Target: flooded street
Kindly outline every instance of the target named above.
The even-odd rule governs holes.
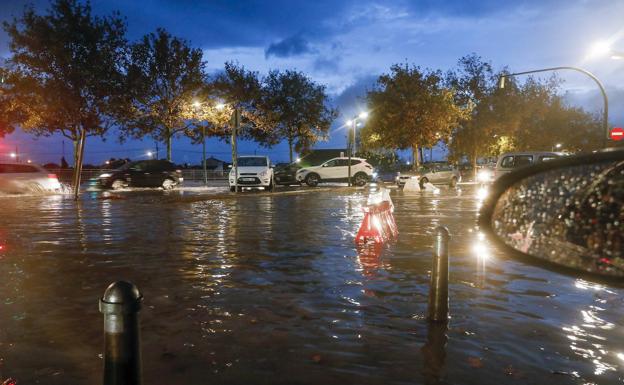
[[[134,282],[146,298],[141,313],[144,384],[497,384],[624,384],[624,347],[621,328],[624,290],[590,283],[517,262],[488,245],[474,224],[480,205],[475,186],[463,186],[458,190],[443,189],[440,193],[391,191],[400,238],[378,250],[356,250],[354,240],[369,193],[367,189],[328,188],[280,193],[247,193],[235,196],[222,187],[193,191],[85,192],[82,201],[75,202],[68,196],[1,197],[0,249],[0,378],[13,377],[21,384],[96,384],[101,382],[103,337],[98,302],[108,284],[118,279]],[[451,232],[450,299],[451,319],[447,327],[429,327],[425,319],[434,227],[445,224]]]

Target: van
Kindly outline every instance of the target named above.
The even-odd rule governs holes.
[[[528,166],[542,162],[559,158],[565,155],[563,153],[553,152],[515,152],[511,153],[506,153],[501,155],[498,160],[494,172],[494,178],[497,178],[518,168]]]

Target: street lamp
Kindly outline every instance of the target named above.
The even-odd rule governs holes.
[[[153,153],[151,151],[147,151],[146,154],[147,157],[152,158]]]
[[[609,137],[608,114],[608,98],[603,85],[597,77],[590,72],[581,68],[569,66],[561,66],[559,67],[555,67],[521,72],[508,74],[504,74],[499,77],[498,85],[500,89],[505,89],[505,78],[515,76],[534,73],[563,70],[572,70],[580,72],[590,77],[598,86],[602,94],[604,103],[603,126],[604,131],[603,142],[603,146],[607,148],[607,140]]]
[[[352,132],[349,133],[348,158],[348,187],[352,186],[351,175],[351,158],[355,153],[355,142],[356,128],[358,121],[364,121],[368,116],[368,112],[362,111],[356,116],[346,122],[347,126],[352,126]]]
[[[207,177],[206,156],[205,133],[205,124],[201,124],[202,132],[202,164],[204,181],[204,185],[207,186]],[[195,114],[195,119],[198,120],[197,117],[197,111],[201,108],[202,104],[202,103],[196,100],[194,100],[192,104]]]

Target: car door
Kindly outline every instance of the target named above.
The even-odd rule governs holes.
[[[336,178],[336,171],[338,167],[338,163],[339,159],[333,159],[328,161],[323,164],[322,165],[318,171],[320,176],[322,180],[331,180]]]
[[[438,172],[437,181],[438,183],[445,184],[450,183],[451,179],[453,175],[452,168],[450,165],[444,164],[440,164],[442,165],[437,165],[437,174]]]
[[[129,178],[129,185],[132,187],[150,187],[150,182],[149,178],[150,174],[147,169],[148,165],[146,161],[140,161],[142,162],[137,162],[129,167],[127,171],[127,174]]]

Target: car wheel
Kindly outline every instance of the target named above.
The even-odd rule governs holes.
[[[317,174],[313,173],[311,173],[306,176],[305,181],[308,186],[313,187],[317,186],[319,182],[320,178]]]
[[[360,172],[354,175],[354,184],[357,186],[365,186],[368,181],[368,176],[364,173]]]
[[[457,186],[457,182],[458,182],[456,177],[452,177],[449,185],[451,189],[452,188],[455,188]]]
[[[425,184],[429,183],[429,182],[428,178],[424,177],[420,179],[419,184],[419,185],[421,189],[425,189]]]
[[[117,190],[121,189],[125,187],[125,185],[124,181],[120,179],[117,179],[113,181],[111,185],[111,189],[116,190]]]
[[[275,184],[273,180],[274,179],[272,179],[268,187],[268,191],[270,192],[274,192],[275,188]]]
[[[171,179],[165,179],[162,183],[162,188],[165,190],[170,190],[174,188],[175,186],[175,182]]]
[[[234,186],[231,186],[230,188],[230,192],[235,192],[236,191]]]

